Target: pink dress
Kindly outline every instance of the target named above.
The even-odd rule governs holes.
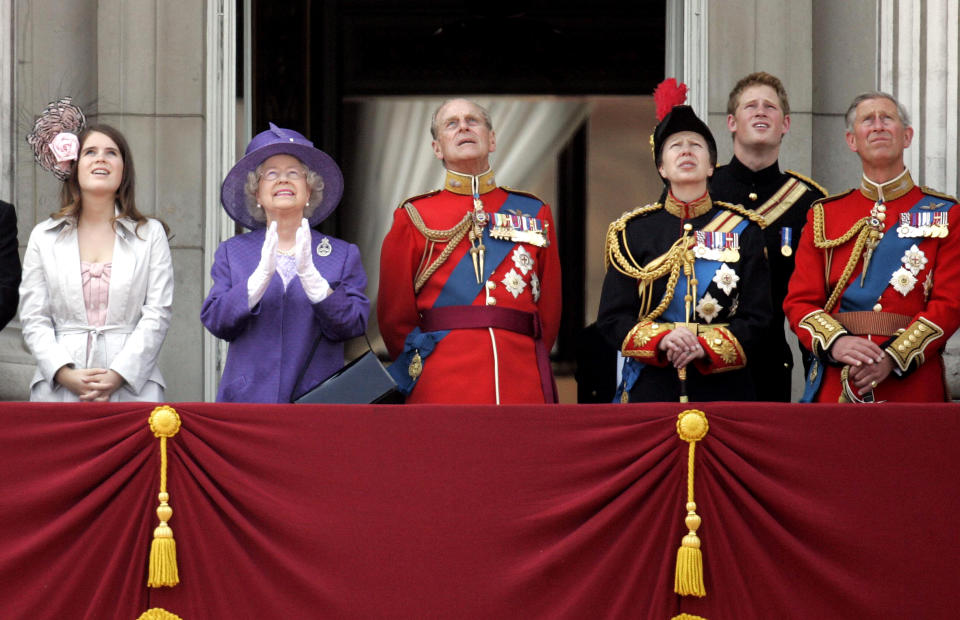
[[[112,263],[97,263],[81,262],[81,269],[82,289],[88,325],[99,327],[104,326],[106,322],[110,280],[112,267]],[[88,360],[88,368],[92,365],[105,367],[104,361],[89,360],[90,352],[93,346],[94,333],[90,333],[87,340]]]

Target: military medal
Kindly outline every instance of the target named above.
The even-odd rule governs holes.
[[[524,215],[519,213],[495,213],[490,223],[490,236],[493,238],[511,241],[515,243],[525,243],[539,247],[546,247],[550,244],[547,235],[547,228],[548,224],[537,218]]]
[[[421,357],[419,351],[415,351],[408,366],[408,374],[414,381],[418,378],[422,372],[423,366]]]
[[[725,262],[739,262],[739,233],[708,231],[697,231],[695,235],[696,239],[696,246],[694,250],[694,256],[701,259]]]
[[[792,245],[792,227],[783,227],[780,229],[781,247],[781,254],[785,257],[789,257],[793,254]]]
[[[330,242],[327,237],[323,237],[321,241],[318,245],[316,249],[317,255],[323,257],[329,256],[332,251],[332,247]]]
[[[900,214],[900,224],[897,231],[900,238],[917,238],[921,237],[932,238],[944,238],[949,234],[948,212],[909,212]]]

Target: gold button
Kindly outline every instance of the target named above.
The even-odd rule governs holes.
[[[873,306],[873,311],[878,312],[882,311],[882,305],[879,303],[878,303]]]
[[[718,346],[722,344],[723,340],[721,338],[717,338],[715,339],[714,340],[714,344]]]
[[[905,345],[901,344],[896,348],[901,351],[905,351]]]
[[[487,298],[486,303],[486,305],[496,305],[496,299],[491,297],[492,298]]]
[[[919,324],[917,328],[919,332],[923,332],[926,331],[927,328],[923,324]]]
[[[748,198],[751,200],[757,200],[758,196],[755,192],[751,192],[748,194]]]

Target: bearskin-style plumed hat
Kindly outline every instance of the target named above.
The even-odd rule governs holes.
[[[684,131],[689,131],[697,133],[703,136],[707,142],[712,165],[716,165],[717,157],[717,145],[710,129],[695,113],[690,105],[685,105],[687,89],[685,84],[677,82],[675,78],[668,78],[659,84],[654,91],[654,98],[656,105],[656,112],[659,123],[655,128],[652,138],[653,154],[655,165],[659,168],[662,161],[662,148],[666,139],[673,134]]]

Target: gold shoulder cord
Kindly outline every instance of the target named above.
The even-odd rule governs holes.
[[[418,293],[433,274],[447,259],[472,226],[471,212],[467,212],[462,220],[452,228],[444,230],[438,230],[427,228],[418,211],[411,203],[407,202],[403,205],[413,225],[425,238],[428,242],[415,280],[415,293]],[[447,245],[438,257],[425,268],[424,266],[432,255],[435,243],[446,243]]]
[[[808,185],[820,191],[824,196],[830,195],[826,188],[821,185],[808,176],[802,174],[796,171],[792,170],[785,170],[786,173],[795,177],[806,183]]]
[[[763,216],[755,212],[740,205],[721,201],[714,201],[714,204],[720,206],[725,209],[732,211],[757,224],[762,228],[766,228],[767,223]]]
[[[835,305],[850,279],[854,269],[861,257],[870,230],[867,225],[869,218],[865,217],[860,219],[845,233],[836,239],[831,240],[826,238],[824,228],[824,220],[823,205],[818,202],[813,205],[814,215],[814,244],[816,248],[826,250],[832,257],[832,250],[848,242],[857,234],[854,247],[837,284],[832,291],[823,309],[829,314]],[[825,274],[825,282],[827,281],[829,274]]]
[[[681,269],[692,273],[693,255],[687,249],[689,238],[687,232],[671,246],[666,253],[658,257],[641,267],[630,253],[625,234],[625,229],[630,219],[656,211],[663,207],[659,202],[633,210],[625,214],[611,224],[607,233],[604,258],[606,268],[612,266],[618,271],[629,277],[638,280],[638,291],[641,307],[639,314],[639,322],[652,320],[660,316],[666,309],[672,300]],[[670,273],[664,295],[658,306],[651,311],[653,282]]]
[[[627,275],[635,276],[631,271],[635,263],[632,259],[628,261],[621,253],[617,236],[624,231],[630,219],[661,209],[663,205],[659,203],[653,203],[625,213],[608,227],[604,251],[604,260],[605,268],[609,268],[612,261],[618,270]]]

